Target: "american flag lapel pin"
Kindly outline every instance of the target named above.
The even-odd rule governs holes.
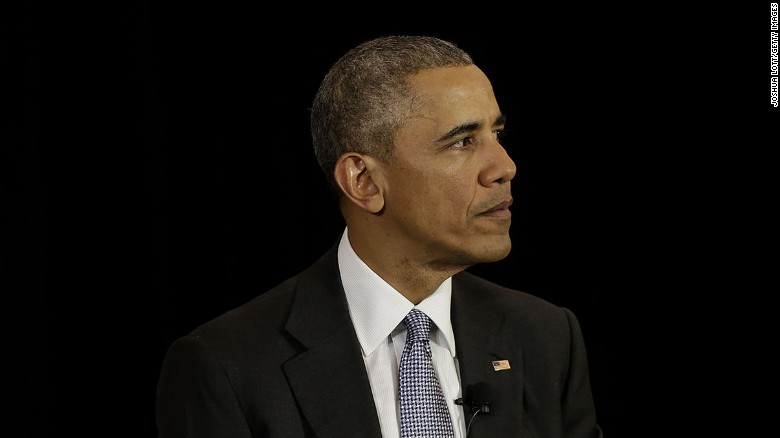
[[[492,366],[493,364],[494,371],[508,370],[512,368],[511,367],[510,364],[508,360],[495,360],[497,361],[492,361]]]

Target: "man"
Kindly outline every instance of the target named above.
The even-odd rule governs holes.
[[[316,94],[310,115],[316,156],[337,196],[347,228],[332,249],[305,271],[242,306],[210,321],[173,343],[166,356],[159,381],[157,413],[160,438],[199,437],[241,438],[248,437],[497,437],[586,438],[602,436],[596,420],[582,335],[576,317],[568,310],[519,291],[510,290],[463,271],[473,265],[501,260],[510,253],[511,183],[517,169],[500,142],[505,122],[488,79],[465,52],[445,41],[430,37],[394,36],[369,40],[345,54],[329,71]],[[415,428],[427,429],[435,422],[442,432],[414,432]],[[417,321],[422,321],[429,333],[418,336]],[[410,368],[425,361],[423,372]],[[419,357],[409,359],[420,344]]]

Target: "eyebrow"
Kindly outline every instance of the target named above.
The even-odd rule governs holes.
[[[439,138],[436,142],[442,142],[456,137],[466,132],[470,132],[476,130],[483,125],[479,122],[469,122],[457,126],[452,129]],[[506,115],[500,114],[493,123],[493,126],[503,126],[506,122]]]

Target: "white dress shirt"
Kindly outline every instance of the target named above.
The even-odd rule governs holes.
[[[416,308],[427,314],[433,322],[430,337],[430,343],[434,367],[450,411],[456,438],[465,438],[465,421],[462,407],[453,402],[462,395],[453,332],[450,317],[451,279],[445,280],[434,293],[416,306],[371,270],[357,255],[352,248],[345,228],[338,250],[339,269],[347,300],[350,314],[361,346],[364,361],[370,382],[383,438],[398,438],[400,434],[398,375],[401,356],[405,345],[406,329],[402,321],[411,309]]]

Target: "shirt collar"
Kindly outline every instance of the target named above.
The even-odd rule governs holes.
[[[450,318],[451,288],[451,277],[444,281],[436,291],[416,306],[369,268],[355,253],[349,241],[346,227],[338,247],[338,258],[340,273],[350,313],[364,356],[369,356],[393,332],[410,310],[416,307],[428,315],[441,333],[452,356],[456,356],[453,330]]]

